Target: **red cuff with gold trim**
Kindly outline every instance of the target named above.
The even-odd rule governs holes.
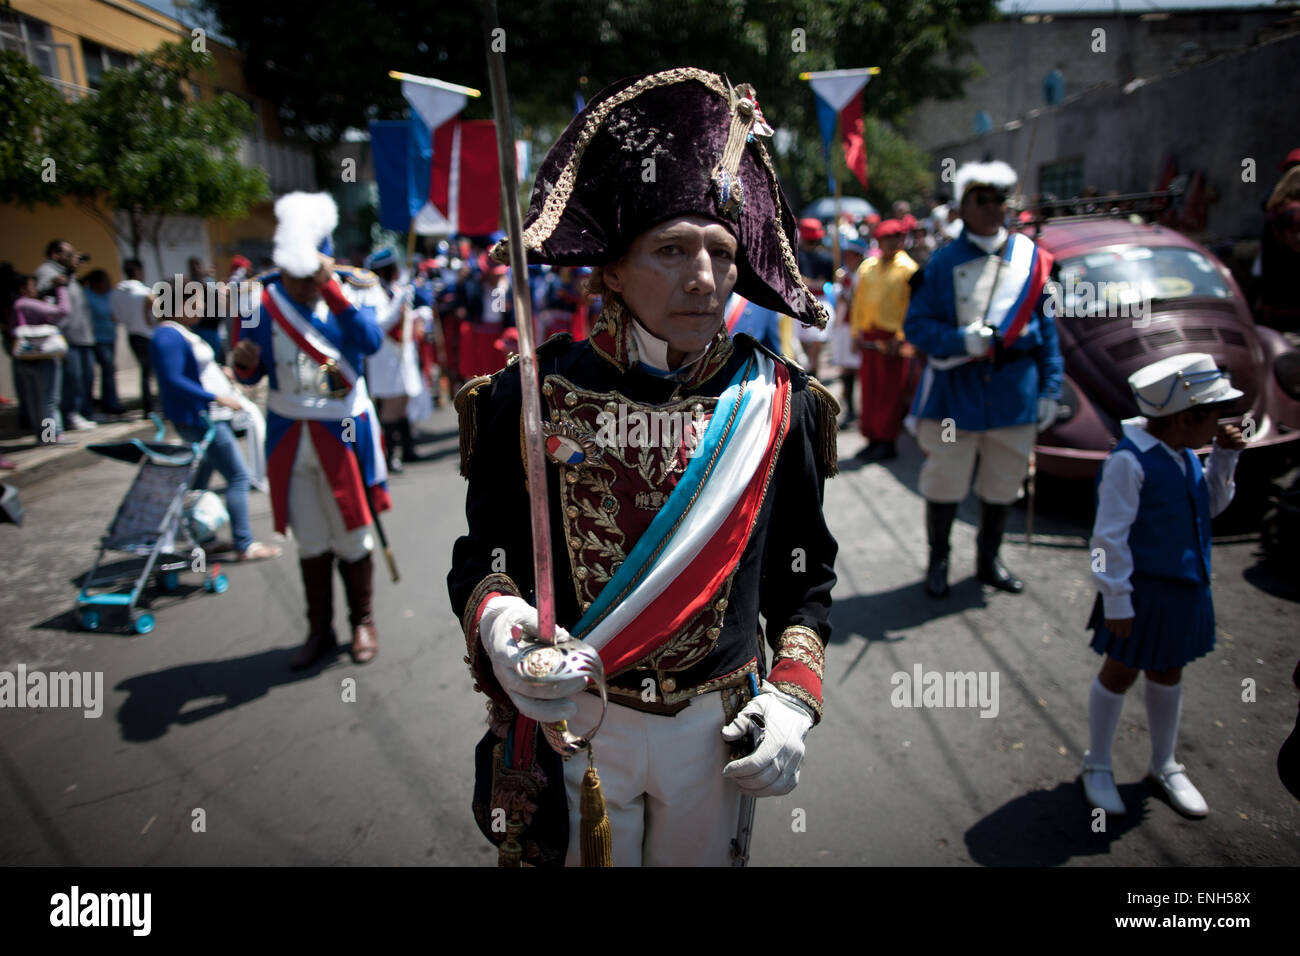
[[[482,645],[479,633],[479,625],[487,604],[491,598],[500,595],[520,596],[520,591],[512,580],[505,574],[493,573],[484,578],[471,593],[462,622],[466,642],[467,656],[463,659],[469,667],[476,691],[481,691],[496,703],[509,707],[514,706],[494,675],[490,661],[482,654]]]
[[[786,628],[779,640],[768,681],[779,690],[801,701],[813,711],[815,722],[820,722],[823,710],[822,697],[822,684],[824,669],[824,649],[820,637],[812,629],[801,626]]]

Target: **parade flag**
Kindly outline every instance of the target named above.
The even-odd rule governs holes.
[[[828,163],[836,119],[839,119],[846,166],[866,189],[867,183],[867,157],[864,137],[862,107],[863,91],[871,76],[879,72],[878,66],[868,68],[802,73],[799,78],[809,81],[817,100],[818,118]]]
[[[517,180],[521,184],[527,179],[531,165],[532,148],[530,140],[515,140],[515,148]]]
[[[369,125],[374,173],[379,193],[380,224],[383,228],[403,233],[408,231],[413,215],[424,205],[425,199],[419,186],[423,181],[426,194],[429,176],[427,159],[424,163],[422,178],[411,163],[412,135],[409,121],[396,121],[372,121]]]
[[[466,121],[458,118],[469,97],[482,95],[477,90],[411,74],[390,72],[390,77],[401,81],[403,95],[412,109],[408,133],[407,186],[409,222],[416,234],[488,234],[498,229],[500,218],[500,182],[493,121]],[[381,205],[386,188],[380,183]],[[393,195],[396,189],[390,183],[387,194]]]

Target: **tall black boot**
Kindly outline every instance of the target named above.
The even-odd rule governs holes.
[[[339,561],[339,571],[344,583],[349,609],[349,619],[354,634],[350,650],[355,663],[366,663],[376,655],[378,648],[372,608],[374,567],[372,554],[368,553],[358,561],[352,562]]]
[[[382,424],[386,464],[388,471],[394,474],[400,474],[402,470],[402,457],[398,454],[399,430],[398,423],[386,423]]]
[[[1020,593],[1024,587],[1023,582],[1009,572],[1000,560],[998,554],[1010,509],[1010,505],[995,505],[981,500],[980,526],[977,541],[977,577],[982,582],[1009,593]]]
[[[409,418],[404,418],[396,424],[397,433],[401,442],[402,454],[402,459],[404,463],[419,461],[421,457],[414,443],[412,426]]]
[[[858,386],[858,370],[849,370],[842,373],[841,378],[841,383],[844,393],[845,413],[839,424],[841,430],[847,429],[855,422],[857,417],[855,409],[855,392]]]
[[[305,643],[295,652],[290,662],[291,669],[300,670],[309,666],[333,650],[337,645],[337,638],[332,626],[333,612],[333,581],[332,576],[334,556],[331,551],[315,557],[300,559],[300,565],[306,599],[309,634]]]
[[[929,560],[925,587],[927,595],[937,598],[946,597],[949,592],[948,577],[948,565],[950,538],[950,531],[958,509],[958,503],[940,503],[927,500],[926,505],[927,534],[929,546]]]

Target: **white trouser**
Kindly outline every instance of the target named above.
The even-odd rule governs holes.
[[[612,703],[594,742],[594,756],[612,832],[613,863],[617,866],[730,866],[730,843],[736,834],[741,792],[721,775],[731,753],[720,732],[725,720],[720,692],[697,697],[675,717],[646,714]],[[566,866],[580,866],[580,785],[588,764],[585,752],[567,760],[564,769],[570,816],[570,836]],[[590,693],[577,694],[578,714],[568,725],[577,734],[591,729],[599,715],[600,700]]]
[[[924,499],[939,503],[957,503],[965,498],[971,486],[971,478],[978,457],[979,462],[974,491],[979,498],[991,504],[1011,504],[1017,500],[1027,472],[1028,459],[1037,437],[1036,423],[1029,423],[981,431],[947,430],[939,420],[923,419],[918,422],[916,435],[919,446],[927,456],[920,472],[919,489]]]
[[[347,530],[327,476],[323,471],[308,428],[304,422],[290,478],[288,498],[290,526],[297,541],[299,558],[312,558],[331,550],[341,560],[351,562],[359,560],[374,548],[370,525]]]

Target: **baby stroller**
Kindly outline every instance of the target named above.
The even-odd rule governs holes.
[[[177,590],[181,571],[204,572],[204,590],[219,594],[228,590],[228,580],[216,562],[208,566],[201,544],[186,513],[186,495],[215,431],[205,417],[206,432],[200,441],[193,443],[166,443],[164,422],[156,415],[152,416],[157,433],[152,442],[139,439],[89,445],[90,451],[141,467],[100,544],[100,551],[77,597],[82,629],[99,630],[105,608],[124,608],[135,634],[148,634],[155,626],[153,614],[136,608],[152,573],[157,575],[158,588],[167,594]],[[97,576],[109,550],[144,557],[144,567]],[[129,591],[120,590],[121,581],[132,581]],[[91,593],[91,588],[106,588],[98,593]]]

